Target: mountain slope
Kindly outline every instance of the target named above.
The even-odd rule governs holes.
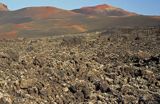
[[[60,15],[65,17],[66,16],[70,16],[75,14],[77,14],[71,11],[61,9],[53,7],[27,7],[29,8],[25,8],[12,12],[14,13],[18,15],[18,16],[20,15],[26,17],[30,17],[34,19],[43,19],[52,18],[57,16],[61,16]]]
[[[85,7],[78,9],[73,10],[74,12],[90,15],[96,15],[111,16],[129,16],[138,15],[135,13],[129,12],[125,10],[115,7],[111,6],[112,5],[103,4],[101,5],[93,6],[89,7]]]
[[[74,11],[65,10],[54,7],[28,7],[26,8],[25,8],[13,11],[6,11],[0,12],[0,39],[4,38],[29,37],[38,37],[49,36],[65,34],[81,33],[84,32],[101,30],[112,27],[118,27],[139,26],[155,26],[160,25],[160,19],[157,15],[157,17],[153,16],[145,16],[133,14],[129,12],[123,12],[122,16],[122,12],[115,12],[108,14],[105,12],[99,12],[105,15],[87,15],[82,13],[78,13]],[[101,6],[96,6],[96,9],[114,11],[118,9],[116,8],[110,6],[106,9],[107,5],[99,5]]]
[[[20,9],[15,11],[11,11],[1,12],[0,15],[0,36],[2,37],[6,37],[19,36],[19,35],[23,36],[25,35],[26,37],[34,35],[37,36],[42,36],[45,34],[58,34],[71,33],[82,32],[86,31],[85,27],[81,22],[77,21],[73,21],[73,18],[81,17],[85,17],[85,16],[78,13],[74,13],[74,12],[57,8],[53,7],[28,7],[26,8]],[[14,32],[14,36],[13,34]]]
[[[0,11],[8,11],[8,9],[7,5],[6,5],[2,3],[0,3]]]
[[[53,7],[28,7],[26,8],[21,9],[14,11],[8,11],[0,13],[0,19],[3,19],[4,20],[3,23],[6,21],[7,22],[13,21],[14,20],[19,21],[16,19],[25,18],[25,19],[28,18],[36,20],[43,19],[55,18],[53,17],[57,18],[71,16],[76,14],[78,14],[71,11],[61,9]],[[21,21],[23,22],[22,19]]]

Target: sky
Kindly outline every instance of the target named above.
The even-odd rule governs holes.
[[[1,3],[5,3],[8,7],[11,10],[15,10],[26,7],[37,6],[52,6],[69,10],[74,9],[75,9],[86,6],[92,6],[100,4],[109,4],[113,6],[121,8],[129,11],[139,13],[137,14],[150,15],[160,15],[160,0],[0,0]]]

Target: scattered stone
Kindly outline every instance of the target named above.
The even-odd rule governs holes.
[[[34,86],[37,81],[36,79],[22,79],[20,82],[20,88],[24,89]]]
[[[66,86],[63,90],[63,91],[68,92],[69,90]]]
[[[87,99],[91,98],[90,97],[90,92],[88,88],[84,87],[82,90],[83,95],[84,93],[84,98]]]
[[[39,57],[35,57],[33,60],[33,65],[41,67],[44,65],[44,60],[43,59]]]
[[[138,104],[146,104],[146,103],[143,96],[140,96],[138,102]]]
[[[105,82],[97,82],[94,84],[97,92],[99,90],[103,93],[111,93],[111,89],[110,89],[108,84]]]
[[[0,104],[64,104],[62,103],[71,104],[135,104],[159,104],[160,100],[160,69],[159,71],[160,63],[160,55],[159,51],[160,47],[157,33],[160,32],[159,28],[147,28],[147,31],[151,31],[151,34],[146,33],[143,28],[131,28],[132,31],[123,29],[109,29],[113,32],[102,33],[84,33],[82,37],[81,34],[75,35],[50,37],[48,38],[16,40],[4,40],[0,41]],[[137,35],[141,38],[136,39]]]
[[[110,77],[105,77],[105,79],[108,83],[112,84],[113,83],[113,79],[109,78]]]
[[[160,81],[156,81],[158,82],[155,82],[155,85],[160,88]]]
[[[117,101],[118,104],[124,104],[124,100],[122,96],[120,95],[119,94]]]
[[[12,104],[12,100],[8,97],[4,97],[0,98],[0,104]]]
[[[135,70],[134,73],[135,77],[142,77],[143,75],[142,70]]]
[[[71,85],[68,89],[71,91],[69,92],[76,93],[77,91],[76,87]]]

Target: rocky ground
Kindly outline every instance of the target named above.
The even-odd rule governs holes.
[[[81,35],[74,35],[55,37],[35,39],[25,39],[21,38],[13,40],[1,40],[0,43],[0,104],[159,104],[160,100],[160,27],[153,28],[138,28],[116,29],[111,29],[101,32],[89,33],[85,33]]]

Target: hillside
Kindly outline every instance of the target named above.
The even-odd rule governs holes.
[[[90,15],[95,15],[110,16],[133,16],[138,14],[134,13],[124,10],[120,8],[114,7],[110,5],[104,4],[101,5],[94,6],[88,7],[81,7],[83,8],[73,10],[74,12]]]
[[[8,11],[8,9],[7,5],[6,5],[2,3],[0,3],[0,11]]]
[[[54,7],[29,7],[13,11],[0,11],[0,39],[8,38],[27,37],[25,38],[34,37],[39,37],[50,36],[68,34],[81,33],[86,32],[97,31],[113,27],[122,27],[149,26],[155,26],[160,25],[160,19],[159,17],[138,15],[134,13],[130,12],[114,7],[107,5],[97,5],[99,6],[91,7],[84,7],[84,9],[89,8],[102,11],[97,13],[105,14],[103,15],[102,15],[93,14],[96,13],[94,10],[92,15],[90,15],[83,13],[79,13],[75,11],[66,10]]]

